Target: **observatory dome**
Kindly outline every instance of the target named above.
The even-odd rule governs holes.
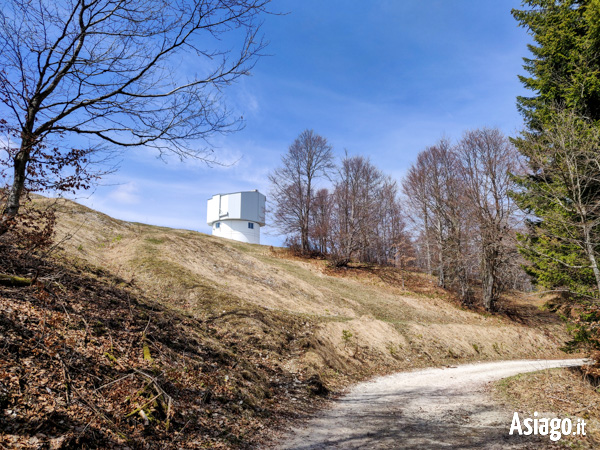
[[[244,242],[256,244],[260,244],[260,228],[265,225],[265,209],[266,197],[257,190],[252,191],[246,191],[224,194],[217,194],[208,200],[207,207],[207,222],[212,228],[212,235]]]

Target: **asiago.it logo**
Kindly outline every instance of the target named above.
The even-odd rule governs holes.
[[[515,412],[511,424],[509,435],[513,435],[516,431],[520,435],[540,435],[544,436],[549,435],[550,440],[555,441],[560,440],[562,436],[573,435],[586,435],[585,429],[586,423],[584,419],[578,419],[575,423],[569,418],[559,419],[561,418],[548,418],[542,417],[538,418],[538,412],[534,412],[534,417],[524,417],[522,421],[517,412]]]

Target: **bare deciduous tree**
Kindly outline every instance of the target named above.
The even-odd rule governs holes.
[[[375,203],[372,197],[380,187],[383,176],[367,159],[361,156],[350,157],[346,155],[342,161],[335,184],[334,193],[334,216],[333,247],[332,251],[334,260],[337,265],[345,265],[351,260],[353,256],[366,247],[376,219],[375,212]]]
[[[401,209],[397,198],[398,190],[396,183],[388,177],[384,176],[369,160],[361,156],[350,157],[346,155],[342,162],[335,184],[332,203],[331,236],[331,250],[333,262],[337,265],[345,265],[353,259],[365,262],[376,262],[382,264],[394,264],[396,257],[396,249],[404,228],[404,222],[401,215]]]
[[[376,244],[373,249],[372,260],[376,261],[381,264],[392,264],[404,269],[413,261],[413,254],[412,242],[405,230],[406,226],[402,209],[399,199],[398,184],[389,177],[385,177],[381,187],[374,198],[376,206],[376,236],[375,240]]]
[[[518,154],[510,142],[498,130],[484,128],[466,133],[457,146],[444,139],[420,153],[415,164],[410,168],[403,182],[403,191],[412,214],[418,245],[424,255],[420,259],[429,272],[433,260],[437,260],[438,285],[451,287],[457,290],[463,302],[470,303],[473,299],[473,283],[478,280],[482,283],[482,301],[486,309],[493,310],[503,286],[520,284],[517,269],[519,259],[516,255],[515,233],[517,208],[509,195],[515,184],[511,175],[517,173],[520,167]]]
[[[448,139],[441,139],[436,145],[429,147],[420,153],[415,164],[410,169],[403,183],[403,190],[410,206],[420,218],[415,222],[421,229],[421,235],[425,243],[427,267],[430,271],[435,256],[437,268],[438,284],[443,287],[450,282],[458,282],[464,300],[466,301],[470,291],[468,285],[468,273],[466,253],[466,227],[469,223],[463,219],[468,212],[462,197],[464,192],[459,175],[459,161]]]
[[[313,204],[315,182],[318,178],[328,176],[334,168],[332,148],[324,137],[317,134],[312,130],[305,130],[296,139],[282,158],[282,167],[276,169],[268,176],[271,183],[271,201],[275,204],[274,211],[274,224],[282,233],[299,235],[302,251],[306,252],[310,251],[310,223],[313,211]]]
[[[1,217],[0,234],[6,231],[8,222],[18,214],[21,196],[28,183],[40,174],[32,169],[32,162],[56,176],[57,184],[52,187],[71,189],[90,180],[86,177],[80,178],[81,161],[89,162],[90,153],[99,143],[118,148],[146,146],[185,157],[212,159],[204,140],[213,133],[234,130],[240,123],[222,106],[219,90],[250,71],[264,45],[258,35],[260,16],[269,0],[36,0],[5,0],[0,11],[0,91],[1,111],[11,142],[6,147],[13,168],[12,182]],[[60,172],[65,168],[72,178],[68,183],[62,182]],[[78,136],[70,146],[63,143],[74,136]]]
[[[331,238],[331,220],[332,198],[328,190],[324,188],[318,190],[315,195],[313,201],[313,208],[311,219],[310,235],[315,247],[319,253],[324,254],[328,253],[329,245]]]
[[[511,175],[519,172],[519,154],[515,148],[498,129],[482,128],[465,133],[457,147],[466,197],[477,223],[479,242],[480,264],[483,306],[488,310],[494,310],[501,290],[501,269],[511,248],[515,247],[513,239],[514,217],[517,207],[508,194],[515,187]]]
[[[423,265],[428,274],[432,274],[432,243],[431,214],[430,203],[427,194],[427,171],[424,158],[419,154],[416,164],[410,167],[402,183],[402,189],[404,196],[405,202],[410,212],[409,216],[418,236],[417,240],[419,244],[423,249],[424,258]]]

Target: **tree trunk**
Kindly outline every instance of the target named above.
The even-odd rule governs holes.
[[[494,311],[496,307],[497,295],[497,291],[496,286],[497,282],[496,277],[496,261],[497,257],[495,249],[483,248],[482,269],[482,288],[483,306],[488,311]]]
[[[31,138],[27,139],[23,138],[20,150],[13,159],[14,165],[13,182],[8,195],[7,201],[0,220],[0,235],[6,233],[9,228],[11,220],[15,218],[19,211],[21,197],[23,193],[26,179],[26,173],[27,165],[29,161],[32,142]]]
[[[424,238],[425,238],[426,256],[427,272],[430,276],[432,274],[431,261],[431,252],[429,238],[429,227],[427,210],[425,208],[424,211],[424,231],[425,233]]]
[[[311,209],[311,204],[312,196],[311,192],[312,186],[312,178],[309,173],[307,176],[307,186],[305,204],[305,214],[302,233],[302,249],[304,253],[309,253],[310,249],[309,234],[310,227]]]
[[[600,273],[595,256],[594,248],[590,236],[590,230],[588,226],[584,226],[584,235],[586,251],[592,269],[594,274],[597,286],[598,292],[599,297],[600,295]]]
[[[301,230],[301,243],[302,251],[307,254],[309,250],[308,233],[305,227]]]
[[[438,266],[439,264],[438,271],[439,271],[438,276],[438,285],[443,288],[445,287],[445,278],[444,259],[443,250],[444,252],[442,229],[441,222],[439,218],[437,222],[438,236]]]
[[[459,283],[461,291],[461,302],[466,305],[471,303],[472,298],[472,294],[471,287],[469,284],[469,280],[466,268],[465,267],[461,267],[458,275]]]

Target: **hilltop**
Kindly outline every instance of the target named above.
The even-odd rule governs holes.
[[[465,309],[427,275],[374,266],[359,266],[334,270],[322,260],[298,258],[284,249],[228,241],[196,232],[121,221],[67,200],[59,200],[55,256],[43,259],[17,254],[8,242],[2,245],[1,272],[38,278],[36,284],[26,288],[0,287],[0,300],[5,314],[0,325],[0,382],[8,393],[0,424],[6,432],[0,439],[2,445],[48,443],[56,448],[69,445],[97,446],[206,447],[249,447],[265,441],[290,421],[300,419],[351,383],[375,375],[414,368],[483,360],[565,357],[559,348],[567,337],[563,324],[552,314],[540,309],[541,299],[514,293],[502,300],[502,313],[493,315]]]

